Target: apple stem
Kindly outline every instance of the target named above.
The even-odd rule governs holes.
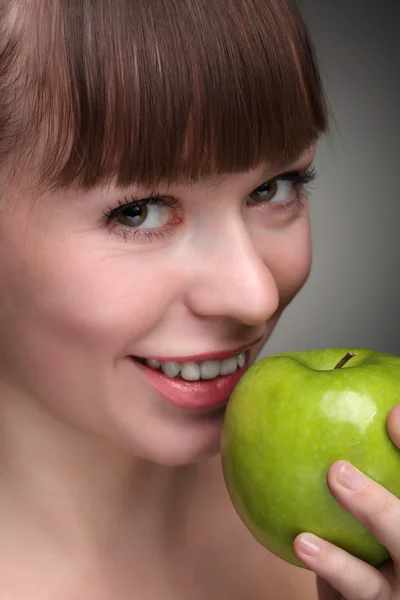
[[[344,366],[352,357],[356,356],[356,354],[352,352],[348,352],[337,364],[334,369],[338,369]]]

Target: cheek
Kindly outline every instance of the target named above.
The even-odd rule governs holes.
[[[274,278],[279,291],[280,303],[280,308],[283,309],[287,306],[304,285],[310,273],[312,260],[310,229],[308,217],[294,222],[292,226],[285,231],[278,232],[269,237],[267,243],[264,244],[263,253],[264,259]]]
[[[80,271],[67,269],[60,274],[53,289],[54,296],[57,300],[57,307],[40,305],[40,310],[45,312],[45,318],[54,324],[58,325],[58,329],[67,335],[75,338],[91,340],[94,344],[105,343],[110,348],[120,348],[127,341],[131,342],[146,336],[155,326],[165,311],[165,306],[170,302],[174,292],[173,287],[168,285],[168,279],[161,268],[150,271],[144,268],[135,268],[134,261],[128,264],[121,258],[114,261],[97,262],[92,266],[79,265]],[[159,285],[155,286],[155,280]]]
[[[111,260],[94,260],[92,264],[77,261],[76,268],[70,265],[58,271],[56,277],[51,277],[46,284],[51,298],[51,302],[43,302],[42,296],[38,298],[36,310],[43,327],[52,334],[56,333],[58,339],[76,341],[78,345],[83,344],[87,350],[89,345],[98,354],[104,351],[105,356],[121,354],[130,346],[148,335],[156,326],[165,313],[174,296],[176,278],[170,277],[164,265],[148,267],[136,263],[134,259],[127,260],[121,256]]]
[[[3,339],[0,345],[0,380],[12,389],[24,390],[71,419],[93,424],[93,406],[97,407],[97,423],[107,424],[113,414],[119,418],[118,401],[128,413],[138,410],[132,402],[133,388],[141,389],[125,362],[118,359],[134,352],[136,345],[155,328],[174,298],[176,277],[172,277],[165,262],[145,268],[146,262],[120,256],[104,258],[86,248],[76,247],[73,252],[53,246],[52,252],[31,252],[20,258],[16,254],[10,259],[0,261],[0,286],[8,288],[7,302],[0,294],[0,324]],[[112,406],[116,397],[117,407]]]
[[[146,261],[130,256],[102,257],[91,248],[76,245],[75,249],[53,246],[36,253],[34,247],[28,256],[15,254],[0,263],[0,283],[2,288],[8,290],[7,296],[0,299],[0,324],[8,345],[6,361],[22,366],[29,364],[39,369],[60,373],[74,365],[79,369],[95,363],[107,362],[121,355],[156,327],[174,295],[174,284],[176,277],[169,276],[167,264],[146,266]]]

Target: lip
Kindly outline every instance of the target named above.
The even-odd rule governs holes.
[[[207,360],[222,360],[248,351],[263,339],[263,336],[260,336],[259,338],[252,342],[233,349],[223,351],[207,353],[197,354],[198,355],[168,357],[163,355],[151,356],[160,362],[195,362]]]
[[[178,408],[188,411],[208,411],[220,408],[227,404],[229,398],[237,384],[248,368],[250,357],[248,352],[245,364],[234,373],[211,380],[186,381],[181,378],[171,378],[165,375],[160,371],[151,368],[139,362],[132,357],[131,358],[133,364],[140,369],[143,374],[152,386],[161,396],[164,399]]]

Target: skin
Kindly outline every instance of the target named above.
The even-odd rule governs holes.
[[[0,556],[7,556],[2,585],[18,598],[21,568],[25,569],[28,589],[38,589],[37,577],[45,579],[39,586],[53,599],[52,579],[57,589],[89,577],[109,593],[124,598],[133,583],[147,590],[154,586],[153,568],[166,569],[163,543],[180,554],[177,531],[186,527],[186,506],[178,516],[173,507],[185,495],[191,506],[198,495],[198,477],[205,485],[217,466],[208,466],[218,451],[222,421],[221,413],[194,414],[169,405],[152,387],[128,356],[182,356],[233,349],[260,339],[252,349],[249,361],[253,363],[285,308],[307,280],[311,264],[310,230],[307,203],[297,204],[285,212],[273,210],[270,205],[251,207],[245,204],[252,190],[277,174],[263,164],[257,169],[187,186],[177,185],[159,192],[179,200],[180,206],[169,235],[150,244],[143,240],[124,239],[114,227],[105,227],[104,213],[126,195],[148,196],[152,190],[108,188],[85,192],[74,190],[32,198],[28,185],[8,188],[1,199],[0,242],[0,287],[8,292],[0,296],[0,328],[3,334],[0,355],[0,438],[1,516]],[[306,170],[312,163],[314,149],[308,149],[288,170]],[[218,495],[220,508],[230,506],[222,490]]]
[[[238,600],[245,598],[316,598],[309,576],[277,561],[257,545],[236,517],[225,492],[217,454],[222,424],[221,414],[193,414],[171,407],[152,389],[128,356],[181,356],[234,348],[263,337],[250,353],[253,363],[286,307],[306,281],[312,264],[308,205],[286,213],[245,206],[246,197],[265,180],[278,174],[260,169],[190,186],[174,186],[161,192],[178,197],[182,207],[181,219],[170,235],[151,244],[124,239],[104,226],[103,214],[126,194],[149,195],[149,190],[98,189],[87,194],[74,190],[32,199],[28,186],[2,187],[0,222],[0,289],[0,327],[3,335],[0,351],[0,544],[2,597],[21,600],[34,594],[36,600],[83,597],[98,600],[138,597],[147,599]],[[295,551],[320,578],[320,599],[339,598],[327,582],[350,599],[364,600],[374,584],[378,599],[399,597],[381,573],[326,544],[319,557],[304,556],[300,536],[295,543]],[[356,494],[338,485],[336,464],[329,471],[329,482],[336,499],[371,527],[397,558],[400,554],[394,533],[400,521],[400,503],[371,481]],[[311,149],[286,170],[309,168],[314,154]],[[396,444],[400,441],[398,412],[391,412],[390,431]]]
[[[0,299],[0,323],[4,341],[1,352],[0,376],[8,411],[26,413],[26,409],[33,411],[30,417],[41,421],[44,414],[65,428],[65,435],[98,438],[96,442],[114,446],[126,453],[167,465],[185,464],[214,454],[219,447],[220,419],[214,416],[198,418],[166,406],[127,357],[131,355],[146,357],[157,355],[182,356],[236,348],[262,338],[252,352],[253,361],[273,329],[282,311],[303,285],[309,273],[311,258],[308,210],[295,208],[282,215],[266,207],[243,207],[246,197],[266,179],[263,167],[250,173],[232,175],[224,180],[192,187],[176,186],[164,192],[180,199],[183,206],[182,222],[162,242],[126,241],[114,231],[103,227],[103,213],[126,195],[149,196],[149,190],[97,190],[87,194],[71,192],[42,196],[33,205],[26,190],[17,190],[4,204],[0,233],[1,245],[0,281],[7,294]],[[313,154],[309,150],[294,166],[306,169],[311,163]]]

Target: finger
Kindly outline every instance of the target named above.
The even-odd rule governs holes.
[[[301,533],[294,541],[293,549],[297,557],[309,568],[341,594],[347,600],[389,600],[392,590],[387,580],[378,570],[334,545],[310,533]],[[334,599],[339,597],[330,595],[324,597]],[[319,591],[324,588],[320,585]]]
[[[394,562],[400,564],[400,500],[379,484],[359,471],[347,461],[338,461],[330,467],[327,478],[329,487],[336,500],[375,536],[379,542],[387,548]]]
[[[400,448],[400,404],[394,407],[390,412],[387,419],[387,430],[394,444]]]

